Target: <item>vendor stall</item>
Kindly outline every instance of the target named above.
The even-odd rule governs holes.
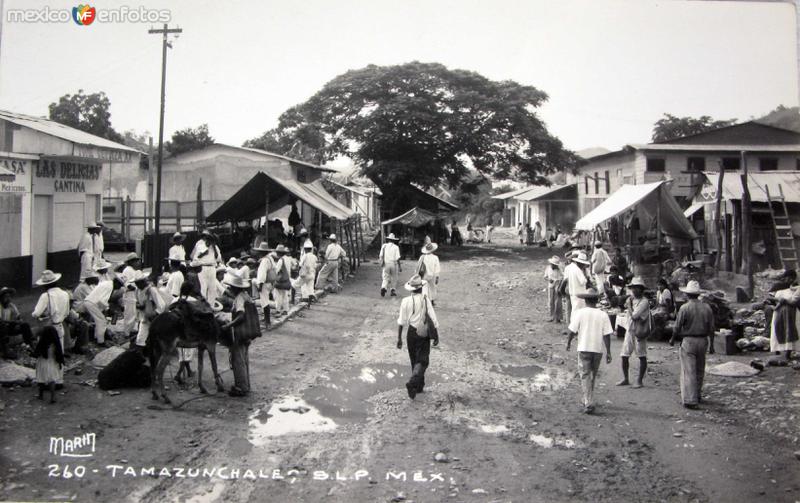
[[[390,231],[399,236],[401,252],[410,253],[411,257],[416,257],[416,250],[422,247],[426,234],[435,242],[444,242],[446,238],[446,230],[442,224],[442,218],[437,214],[421,208],[415,207],[400,216],[381,222],[381,228],[382,242]]]

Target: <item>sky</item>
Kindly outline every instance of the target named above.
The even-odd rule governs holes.
[[[357,0],[251,1],[178,0],[167,2],[124,0],[90,4],[99,10],[126,6],[169,10],[170,24],[184,29],[168,54],[165,139],[175,130],[207,123],[216,141],[237,145],[273,127],[282,111],[306,100],[336,75],[371,64],[388,65],[412,61],[439,62],[451,68],[473,70],[495,80],[512,80],[544,90],[550,99],[538,112],[552,132],[571,150],[599,146],[612,149],[649,140],[654,122],[664,114],[746,120],[763,115],[779,105],[798,105],[797,30],[794,6],[789,3],[664,0]],[[45,116],[48,105],[66,93],[103,91],[110,97],[113,128],[158,133],[161,56],[161,37],[147,33],[151,23],[95,23],[82,27],[70,20],[65,23],[3,23],[0,45],[0,109]],[[25,0],[4,0],[4,9],[71,9],[78,2]]]

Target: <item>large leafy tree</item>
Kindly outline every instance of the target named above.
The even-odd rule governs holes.
[[[652,136],[652,141],[655,142],[665,141],[690,135],[697,134],[716,129],[729,126],[736,124],[737,119],[723,120],[715,120],[709,116],[702,116],[698,118],[688,117],[679,117],[664,113],[663,117],[657,121],[654,125]]]
[[[59,98],[58,102],[49,104],[49,118],[62,124],[114,141],[122,143],[124,138],[111,126],[110,101],[104,92],[85,94],[81,88],[76,94],[67,94]]]
[[[280,116],[278,126],[266,132],[259,137],[244,142],[244,147],[256,148],[288,156],[297,159],[321,165],[329,156],[326,151],[327,146],[326,139],[320,124],[307,120],[301,108],[296,106],[289,109]]]
[[[779,105],[777,108],[758,120],[758,122],[782,128],[800,132],[800,108],[796,107],[787,107],[783,105]]]
[[[215,140],[210,135],[207,123],[191,129],[191,127],[176,131],[172,136],[170,141],[165,144],[165,148],[169,151],[171,155],[175,155],[187,152],[214,144]]]
[[[383,190],[385,198],[400,198],[408,186],[413,183],[423,188],[446,184],[456,189],[473,166],[479,174],[496,179],[508,179],[547,184],[546,175],[576,165],[576,157],[549,132],[535,111],[547,100],[547,95],[533,86],[525,86],[512,81],[493,81],[471,71],[451,70],[440,64],[414,62],[395,66],[370,66],[348,72],[333,79],[306,102],[290,109],[281,116],[278,127],[247,144],[278,148],[306,148],[321,161],[343,155],[350,157],[365,175]]]

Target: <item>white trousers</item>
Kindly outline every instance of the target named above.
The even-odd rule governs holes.
[[[216,288],[216,271],[214,266],[203,266],[198,275],[201,291],[201,295],[206,299],[208,303],[213,305],[213,303],[219,295]]]
[[[135,291],[126,290],[122,297],[123,313],[123,325],[125,334],[128,335],[133,331],[136,325],[137,316],[136,301],[136,295]]]
[[[339,261],[331,261],[324,264],[318,275],[316,286],[317,289],[322,289],[326,288],[329,280],[333,281],[333,285],[338,291],[339,285]]]
[[[585,300],[571,295],[570,298],[571,305],[570,320],[571,323],[571,318],[577,310],[587,306],[586,305]]]
[[[382,270],[382,284],[381,288],[386,290],[395,291],[397,287],[398,277],[398,266],[397,262],[386,262]]]
[[[142,347],[146,346],[147,339],[149,335],[150,322],[143,320],[139,321],[139,329],[136,338],[136,345]]]
[[[431,301],[437,300],[438,294],[438,286],[436,283],[438,277],[432,277],[423,288],[423,294],[427,296]]]
[[[273,292],[273,296],[275,300],[276,307],[276,311],[281,312],[288,312],[290,307],[290,300],[291,290],[281,290],[276,288]]]
[[[268,307],[270,305],[269,296],[270,292],[272,292],[274,287],[271,283],[264,283],[259,292],[259,296],[260,302],[262,308]]]
[[[301,298],[307,299],[311,296],[315,295],[314,280],[314,276],[312,275],[308,277],[298,277],[299,281],[300,291]]]
[[[87,277],[91,276],[94,272],[93,269],[94,257],[91,252],[83,252],[80,257],[80,275],[79,279],[82,281]]]
[[[93,319],[95,326],[95,338],[96,342],[102,344],[105,340],[105,335],[107,327],[107,320],[103,312],[95,302],[84,301],[83,308]]]

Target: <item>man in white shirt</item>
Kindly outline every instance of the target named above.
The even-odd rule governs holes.
[[[123,285],[119,279],[105,279],[100,281],[84,300],[81,308],[81,312],[87,312],[92,318],[95,325],[95,341],[101,345],[105,345],[105,335],[107,328],[107,320],[104,312],[108,307],[111,295],[115,288],[121,288]]]
[[[306,300],[309,304],[315,300],[315,295],[314,282],[318,260],[313,251],[313,244],[310,240],[306,240],[303,246],[304,252],[300,258],[298,282],[300,286],[301,301]]]
[[[221,263],[221,255],[219,249],[216,245],[214,237],[209,230],[204,230],[201,235],[201,239],[196,244],[191,255],[191,259],[203,265],[198,275],[202,295],[211,306],[217,297],[216,280],[216,266]]]
[[[274,286],[276,275],[275,263],[270,255],[271,249],[266,241],[262,241],[257,247],[252,250],[260,258],[256,274],[255,282],[264,316],[265,326],[269,327],[271,322],[270,317],[270,302],[269,298]]]
[[[186,251],[183,243],[185,236],[179,232],[175,232],[172,237],[172,245],[169,250],[168,259],[171,261],[186,262]]]
[[[405,284],[405,289],[413,293],[402,300],[398,320],[398,331],[397,348],[402,349],[402,337],[405,332],[412,371],[411,376],[406,386],[410,398],[414,399],[416,394],[424,392],[424,378],[425,372],[429,365],[431,339],[434,346],[438,346],[439,342],[438,331],[439,324],[432,303],[423,293],[423,289],[426,283],[419,275],[415,275]],[[425,323],[429,317],[430,323]]]
[[[602,246],[602,242],[597,241],[594,245],[594,250],[591,257],[591,266],[597,288],[600,289],[605,284],[606,278],[606,272],[611,261],[609,256]]]
[[[440,272],[440,264],[438,256],[432,253],[438,248],[438,244],[432,242],[425,245],[421,250],[421,255],[418,263],[417,272],[426,282],[423,292],[435,307],[438,296],[438,287]]]
[[[570,317],[567,321],[570,321],[576,310],[585,307],[585,303],[579,295],[586,292],[587,288],[587,278],[585,272],[585,268],[590,264],[585,253],[581,252],[573,255],[570,264],[565,267],[564,272],[564,276],[567,281],[567,286],[571,304]]]
[[[612,331],[610,320],[607,313],[595,307],[600,295],[593,287],[588,291],[577,294],[579,298],[585,301],[586,306],[573,311],[570,323],[566,350],[570,351],[573,338],[578,337],[579,372],[582,385],[584,412],[591,415],[595,408],[593,392],[600,365],[602,355],[604,348],[606,355],[606,363],[610,364],[612,359],[610,351],[610,338]]]
[[[45,287],[46,291],[40,295],[36,305],[32,314],[33,318],[45,321],[54,326],[59,336],[60,342],[62,346],[62,351],[69,349],[65,344],[65,331],[63,323],[70,313],[70,297],[69,293],[59,287],[58,283],[62,276],[60,273],[55,273],[50,270],[44,270],[39,280],[34,283],[38,286]]]
[[[340,290],[339,277],[339,265],[341,260],[347,257],[345,250],[338,244],[336,235],[332,233],[329,237],[330,243],[327,247],[324,254],[324,264],[317,277],[316,289],[328,289],[328,282],[333,281],[329,291],[336,293]]]
[[[386,237],[386,241],[382,246],[379,255],[382,271],[381,297],[385,297],[387,290],[390,291],[390,296],[396,296],[396,289],[398,277],[398,273],[401,272],[400,254],[400,250],[397,244],[398,240],[393,232]]]
[[[133,252],[127,255],[124,262],[125,265],[121,273],[120,278],[121,282],[125,285],[125,290],[122,297],[123,313],[123,324],[125,335],[130,336],[136,327],[136,287],[132,284],[140,264],[139,256]]]
[[[170,259],[169,263],[170,265],[170,270],[166,285],[166,291],[176,300],[180,295],[181,287],[185,280],[184,276],[180,268],[180,261]]]
[[[80,270],[80,281],[93,274],[93,265],[95,260],[101,258],[102,254],[102,246],[100,234],[101,227],[95,223],[90,223],[87,227],[86,233],[84,233],[79,242],[78,247],[81,265]]]

